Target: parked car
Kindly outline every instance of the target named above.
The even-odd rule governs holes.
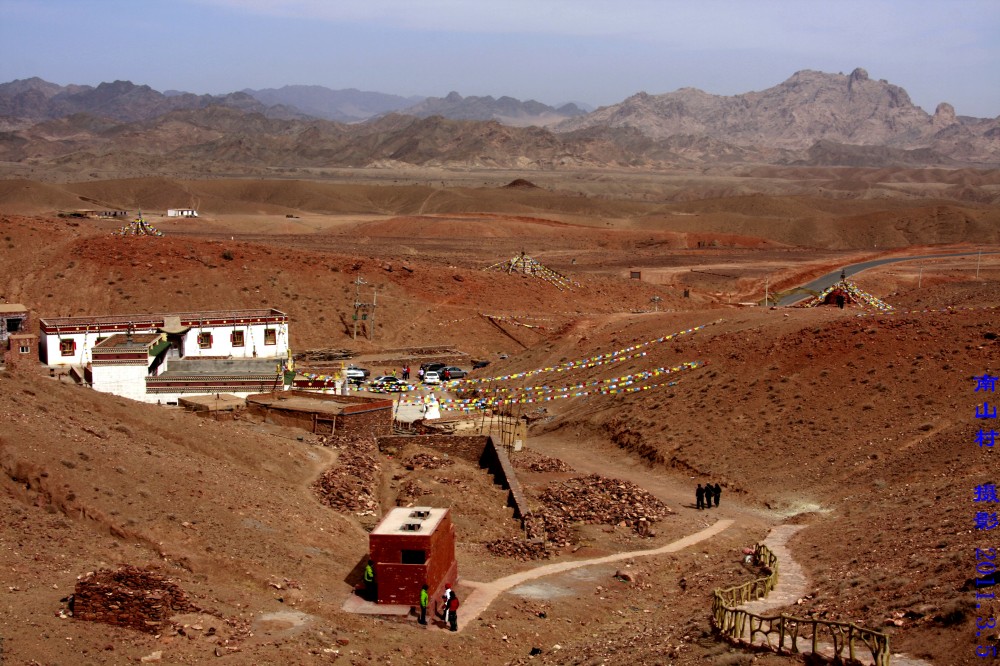
[[[350,366],[345,371],[346,378],[349,383],[360,385],[363,383],[370,374],[370,370],[363,368],[359,368],[354,366]]]
[[[439,371],[442,378],[446,381],[464,378],[467,374],[466,371],[456,366],[448,366]]]
[[[472,368],[474,370],[484,368],[490,365],[490,361],[484,360],[474,361]]]
[[[436,362],[427,363],[421,364],[420,368],[424,370],[425,372],[430,371],[440,372],[443,368],[447,367],[445,363]]]
[[[394,376],[379,376],[369,383],[370,390],[378,392],[403,392],[411,390],[413,387],[406,382]]]
[[[425,371],[422,382],[425,384],[441,384],[441,378],[438,372],[434,371]]]

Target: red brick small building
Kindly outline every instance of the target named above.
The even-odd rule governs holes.
[[[373,560],[377,587],[377,603],[418,606],[421,586],[427,583],[432,600],[443,594],[445,584],[455,585],[457,578],[457,562],[455,558],[455,532],[449,509],[424,507],[396,508],[389,512],[369,535],[369,558]]]

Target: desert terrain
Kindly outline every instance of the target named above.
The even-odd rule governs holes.
[[[649,390],[605,392],[520,404],[531,424],[520,480],[539,507],[546,488],[592,472],[637,485],[671,509],[645,538],[620,525],[573,524],[566,542],[540,561],[497,556],[488,545],[520,536],[501,489],[472,464],[408,469],[405,461],[433,452],[416,443],[392,458],[374,452],[376,509],[341,512],[323,503],[314,483],[346,453],[308,433],[241,420],[216,423],[176,409],[135,403],[52,378],[37,364],[12,363],[0,375],[0,636],[5,664],[233,663],[316,664],[793,664],[803,658],[751,652],[725,644],[711,629],[712,590],[758,576],[741,554],[778,525],[801,525],[788,548],[805,573],[807,592],[781,612],[854,623],[889,633],[896,663],[973,664],[977,645],[1000,645],[1000,632],[975,628],[988,609],[975,609],[976,548],[996,547],[996,532],[975,530],[974,488],[997,480],[994,449],[975,446],[975,375],[996,374],[1000,352],[1000,173],[994,170],[784,167],[641,170],[319,169],[290,178],[185,178],[166,175],[33,179],[21,169],[0,182],[0,302],[25,303],[35,317],[274,307],[289,314],[292,351],[342,349],[377,373],[386,358],[421,362],[420,349],[449,348],[490,365],[470,375],[516,391],[531,383],[557,389],[699,362],[669,380],[646,377]],[[686,549],[547,576],[506,591],[456,633],[417,626],[415,618],[351,614],[341,608],[358,582],[373,521],[400,501],[452,508],[458,532],[459,594],[469,596],[463,580],[483,583],[545,564],[662,547],[727,519],[733,525]],[[149,568],[181,586],[196,609],[157,635],[71,619],[65,601],[81,575],[125,565]],[[764,308],[761,303],[840,267],[874,258],[965,253],[965,256],[898,262],[850,276],[855,285],[894,306],[891,313],[862,307]],[[118,236],[121,220],[74,217],[73,210],[139,209],[164,236]],[[529,275],[483,270],[523,253],[572,281],[566,289]],[[351,336],[355,294],[378,299],[374,329]],[[708,512],[694,508],[694,487],[709,482],[723,485],[721,506]],[[542,371],[634,348],[621,362]],[[198,219],[166,218],[167,207],[197,207]]]

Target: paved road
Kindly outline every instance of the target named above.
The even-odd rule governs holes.
[[[976,256],[978,252],[957,253],[887,258],[879,259],[848,265],[843,269],[847,276],[850,276],[868,269],[885,264],[919,260],[953,257]],[[820,292],[839,281],[841,276],[841,271],[834,271],[818,278],[800,287],[816,292]],[[809,293],[796,293],[786,295],[777,301],[777,306],[788,306],[810,297]],[[995,251],[981,254],[999,254]]]

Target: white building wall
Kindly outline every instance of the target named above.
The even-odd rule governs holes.
[[[270,324],[243,324],[216,327],[210,326],[192,328],[184,335],[183,348],[185,356],[208,356],[246,358],[260,357],[264,358],[273,357],[286,358],[289,349],[287,323],[274,323]],[[109,337],[110,332],[43,334],[40,344],[45,345],[47,364],[51,366],[85,366],[92,361],[91,352],[100,337]],[[244,330],[244,348],[232,347],[230,335],[234,330]],[[59,342],[63,340],[71,340],[76,343],[74,354],[67,356],[62,356]],[[212,347],[202,349],[198,343],[198,332],[210,333],[212,337]],[[276,333],[275,345],[265,345],[265,329],[274,329]],[[156,332],[152,329],[135,328],[136,333]]]
[[[288,326],[284,323],[279,324],[242,324],[213,327],[209,326],[193,328],[185,334],[183,345],[185,357],[209,356],[220,357],[249,358],[287,357],[288,348]],[[233,347],[231,334],[235,331],[243,331],[244,347]],[[275,345],[265,345],[265,329],[275,329]],[[203,333],[211,335],[211,347],[201,348],[198,336]]]
[[[87,333],[42,334],[41,344],[45,345],[47,364],[54,366],[68,366],[72,365],[83,366],[91,362],[91,351],[96,344],[98,337],[108,337],[108,333],[99,336],[97,332]],[[73,354],[68,356],[62,356],[60,344],[62,340],[71,340],[75,342],[75,350]]]
[[[145,380],[148,371],[145,365],[114,365],[110,366],[98,365],[92,368],[92,389],[102,392],[109,393],[139,401],[147,401]]]

